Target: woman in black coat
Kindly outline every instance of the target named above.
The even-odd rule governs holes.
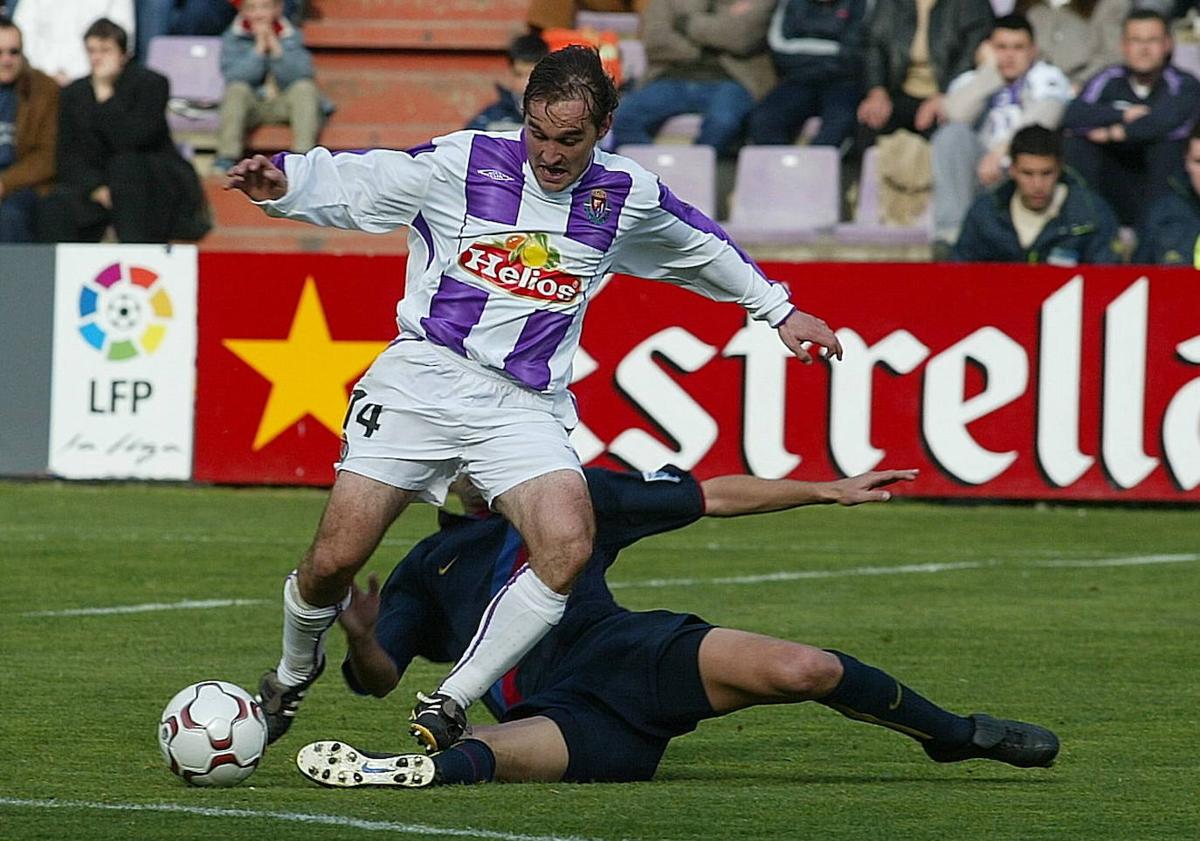
[[[58,186],[45,200],[38,216],[42,240],[53,242],[99,242],[110,223],[121,243],[162,243],[178,239],[197,239],[207,231],[204,198],[194,170],[173,145],[165,115],[168,92],[168,79],[128,60],[126,32],[103,17],[88,29],[84,39],[93,73],[66,86],[61,93],[58,150]]]

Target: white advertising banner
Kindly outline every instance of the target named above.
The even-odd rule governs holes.
[[[56,256],[49,470],[65,478],[133,478],[185,480],[191,477],[197,331],[197,252],[195,246],[125,245],[59,245]]]

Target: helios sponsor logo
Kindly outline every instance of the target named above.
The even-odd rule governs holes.
[[[572,303],[583,287],[580,279],[558,269],[562,255],[549,242],[545,233],[532,234],[514,234],[503,240],[493,240],[474,243],[459,255],[459,265],[468,272],[502,290],[519,297],[554,303]]]

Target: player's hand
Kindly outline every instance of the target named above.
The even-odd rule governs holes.
[[[1138,104],[1127,107],[1122,113],[1122,123],[1129,124],[1150,114],[1151,110],[1148,106],[1141,104]]]
[[[351,584],[351,601],[348,607],[337,617],[349,639],[357,639],[372,636],[380,608],[380,589],[377,575],[371,572],[368,576],[368,588],[365,592],[355,583]]]
[[[288,187],[287,178],[283,171],[275,166],[266,156],[260,154],[241,160],[228,171],[224,189],[238,189],[255,201],[277,200],[286,195]]]
[[[826,348],[826,357],[833,356],[840,360],[843,354],[842,346],[834,333],[822,319],[795,309],[777,329],[783,343],[805,364],[811,364],[812,358],[803,343],[812,343]]]
[[[838,505],[851,506],[869,502],[885,502],[891,499],[891,492],[882,488],[895,483],[913,481],[918,477],[919,469],[907,469],[903,470],[894,470],[872,471],[831,483],[838,489]]]

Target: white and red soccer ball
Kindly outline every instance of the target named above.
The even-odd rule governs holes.
[[[169,701],[160,718],[159,743],[163,758],[170,770],[190,784],[200,786],[236,786],[254,771],[265,751],[267,735],[266,722],[261,708],[251,695],[238,686],[224,681],[208,680],[185,687]]]

